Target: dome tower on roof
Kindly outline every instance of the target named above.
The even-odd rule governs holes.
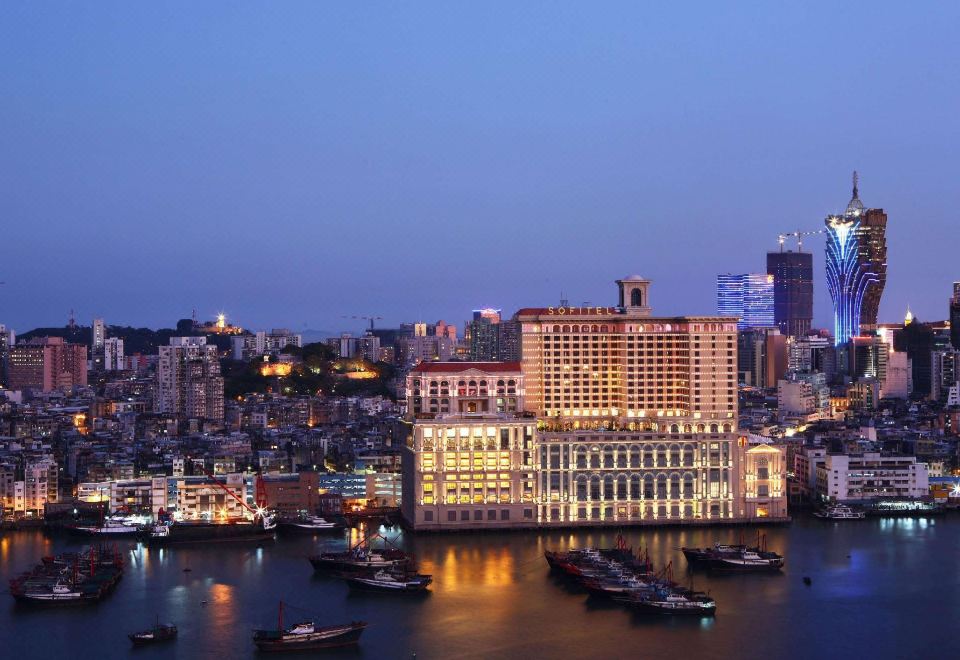
[[[858,190],[858,174],[855,170],[853,173],[853,188],[852,197],[846,208],[845,215],[850,216],[850,215],[859,216],[864,212],[864,206],[859,197]]]
[[[619,289],[618,305],[625,310],[629,316],[649,316],[651,312],[649,304],[649,289],[651,281],[638,275],[631,275],[616,281]]]

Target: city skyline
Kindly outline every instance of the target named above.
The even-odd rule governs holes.
[[[701,9],[692,23],[683,9],[624,7],[603,17],[586,9],[539,6],[408,11],[296,6],[262,16],[239,7],[192,7],[190,15],[105,4],[89,7],[5,8],[0,32],[8,66],[2,75],[13,102],[0,109],[6,157],[3,162],[7,254],[0,271],[0,321],[18,330],[65,324],[70,308],[84,325],[97,316],[122,325],[168,327],[196,309],[202,319],[223,311],[246,328],[361,329],[343,316],[381,315],[383,325],[442,318],[459,325],[477,305],[502,308],[507,315],[524,306],[559,302],[606,304],[609,281],[625,272],[641,272],[660,288],[658,313],[712,313],[717,272],[760,272],[780,232],[815,230],[848,199],[850,170],[861,171],[863,196],[888,213],[889,272],[879,320],[900,320],[908,304],[920,320],[944,319],[952,281],[950,242],[927,238],[950,235],[959,195],[950,184],[950,137],[957,133],[955,73],[937,63],[952,59],[956,6],[914,11],[893,7]],[[815,327],[831,327],[821,236],[804,245],[814,255]],[[857,57],[838,58],[818,44],[846,39],[852,27],[877,36]],[[458,269],[465,235],[487,260],[482,273]],[[405,261],[430,258],[432,268],[404,272],[403,287],[395,284]],[[854,83],[871,101],[837,107]]]

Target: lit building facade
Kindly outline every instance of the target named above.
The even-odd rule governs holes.
[[[532,415],[523,415],[524,378],[519,363],[420,363],[407,376],[407,400],[412,429],[402,460],[402,487],[401,510],[408,526],[416,530],[449,530],[473,528],[529,527],[535,525],[535,487],[534,446],[536,422]]]
[[[408,375],[408,408],[413,426],[404,458],[403,515],[413,529],[451,529],[495,526],[532,527],[644,524],[717,523],[787,516],[784,458],[761,465],[761,449],[753,454],[737,433],[736,321],[729,317],[652,317],[648,299],[650,281],[636,276],[619,280],[619,305],[608,307],[556,307],[520,309],[514,317],[522,329],[522,360],[516,363],[421,364]],[[746,497],[748,455],[754,456],[749,503]],[[516,382],[516,411],[512,407],[509,383]]]
[[[563,307],[520,310],[515,317],[523,324],[522,368],[525,377],[526,409],[540,419],[535,463],[538,469],[537,522],[547,525],[607,524],[720,521],[740,518],[746,514],[741,494],[740,454],[736,429],[737,405],[736,322],[730,317],[652,317],[649,302],[649,281],[635,275],[618,281],[620,303],[615,307]]]
[[[859,335],[862,329],[876,327],[880,300],[886,283],[887,257],[885,230],[888,218],[882,209],[865,209],[858,195],[857,176],[854,172],[853,196],[843,214],[826,217],[826,270],[827,282],[834,308],[834,345],[844,344],[852,337]]]
[[[48,392],[57,389],[68,390],[73,387],[87,385],[87,347],[83,345],[71,344],[58,337],[33,338],[25,343],[12,347],[9,352],[8,377],[10,389],[27,389],[44,392]]]
[[[766,274],[722,274],[717,276],[717,310],[719,315],[737,317],[739,330],[773,327],[775,322],[774,289],[774,276]]]

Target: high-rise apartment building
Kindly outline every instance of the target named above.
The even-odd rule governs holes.
[[[831,215],[826,218],[826,271],[827,281],[834,308],[834,345],[846,344],[851,337],[860,335],[862,329],[876,327],[880,300],[885,286],[887,265],[886,231],[887,217],[882,209],[866,209],[858,196],[858,179],[855,171],[853,183],[853,196],[842,215]]]
[[[737,317],[739,330],[774,326],[775,316],[774,311],[774,276],[766,274],[722,274],[717,276],[717,310],[719,315]]]
[[[497,309],[487,308],[473,311],[473,318],[465,326],[465,338],[468,348],[469,359],[476,362],[503,361],[516,361],[520,359],[521,344],[520,339],[520,325],[515,319],[503,320],[501,316],[501,311]]]
[[[103,370],[108,371],[121,371],[126,368],[124,350],[124,339],[113,337],[104,340],[102,348],[103,358]]]
[[[950,336],[951,344],[954,349],[960,350],[960,282],[953,282],[953,294],[950,301],[949,311],[950,331]]]
[[[185,418],[222,421],[224,414],[224,383],[221,373],[217,346],[206,344],[206,337],[172,337],[169,346],[160,346],[157,370],[157,385],[154,406],[155,412],[175,414]]]
[[[265,355],[279,355],[288,346],[302,347],[302,335],[293,333],[287,329],[274,329],[269,332],[259,331],[253,334],[246,334],[232,337],[232,359],[247,361]]]
[[[8,380],[10,389],[22,390],[26,389],[43,392],[47,392],[57,389],[68,390],[73,387],[87,385],[87,346],[67,343],[61,337],[41,337],[12,347],[9,352],[9,365]]]
[[[767,253],[767,273],[774,277],[774,321],[782,334],[793,337],[803,336],[811,329],[813,316],[813,261],[811,253],[787,251]]]

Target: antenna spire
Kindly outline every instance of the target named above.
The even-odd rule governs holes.
[[[853,198],[858,198],[858,184],[859,178],[858,173],[855,169],[852,176],[853,186]]]

